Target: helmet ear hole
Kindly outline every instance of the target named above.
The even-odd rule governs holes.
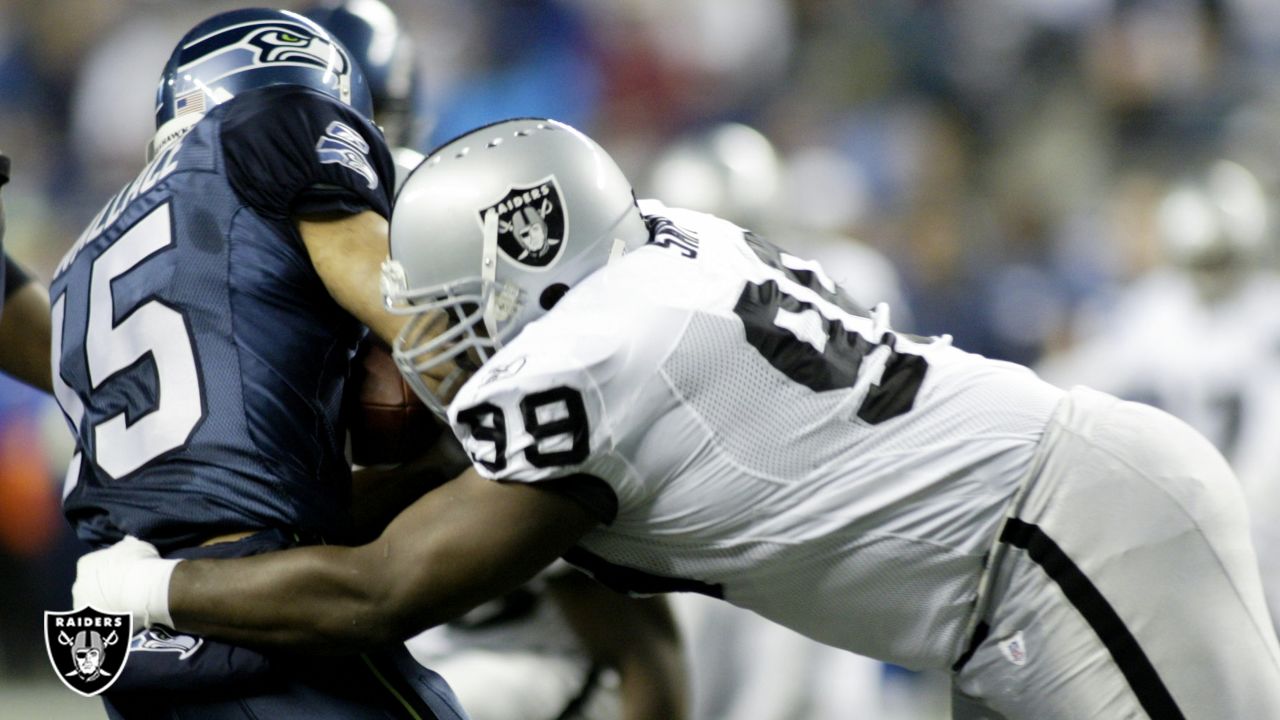
[[[569,288],[568,285],[561,283],[555,283],[546,287],[542,292],[539,298],[539,303],[543,310],[551,310],[567,292]]]

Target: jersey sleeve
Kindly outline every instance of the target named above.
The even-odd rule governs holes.
[[[620,507],[639,491],[638,483],[615,448],[615,431],[602,383],[610,382],[619,351],[606,338],[584,337],[565,344],[514,344],[495,356],[466,384],[450,407],[450,423],[481,474],[497,481],[533,483],[576,499],[607,524],[612,522]]]
[[[330,97],[303,87],[273,86],[242,94],[233,99],[221,126],[221,144],[228,178],[238,197],[265,217],[275,219],[324,215],[351,215],[368,209],[389,218],[395,179],[394,165],[381,132],[351,108]]]

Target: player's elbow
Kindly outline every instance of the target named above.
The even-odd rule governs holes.
[[[284,639],[285,644],[304,646],[321,651],[346,652],[370,649],[402,640],[409,635],[404,631],[404,613],[392,569],[372,556],[372,546],[354,548],[330,548],[332,552],[340,557],[340,562],[319,561],[308,575],[317,582],[309,598],[299,600],[300,612],[310,606],[305,622],[297,624],[301,637]]]
[[[330,627],[329,631],[352,638],[357,637],[360,645],[373,646],[401,642],[437,622],[428,617],[423,608],[424,595],[414,560],[407,558],[402,562],[389,552],[384,538],[356,549],[361,556],[359,565],[361,569],[359,581],[352,586],[351,606],[346,614],[348,621],[341,627]]]

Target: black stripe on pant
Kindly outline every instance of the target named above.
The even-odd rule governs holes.
[[[1000,542],[1024,550],[1059,586],[1069,601],[1084,617],[1112,656],[1146,713],[1155,720],[1184,720],[1184,716],[1138,642],[1106,599],[1080,569],[1040,527],[1011,517],[1001,531]]]

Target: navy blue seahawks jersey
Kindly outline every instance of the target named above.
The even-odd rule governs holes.
[[[278,528],[339,538],[347,525],[350,470],[343,453],[345,432],[340,414],[342,389],[362,327],[332,300],[310,262],[292,218],[351,214],[369,209],[388,217],[395,172],[381,132],[351,109],[322,94],[298,86],[275,86],[244,93],[214,108],[182,138],[159,153],[136,179],[109,202],[60,263],[50,288],[54,334],[55,393],[76,435],[77,447],[64,491],[64,511],[82,539],[93,544],[112,543],[125,534],[140,536],[166,550],[230,531]]]

